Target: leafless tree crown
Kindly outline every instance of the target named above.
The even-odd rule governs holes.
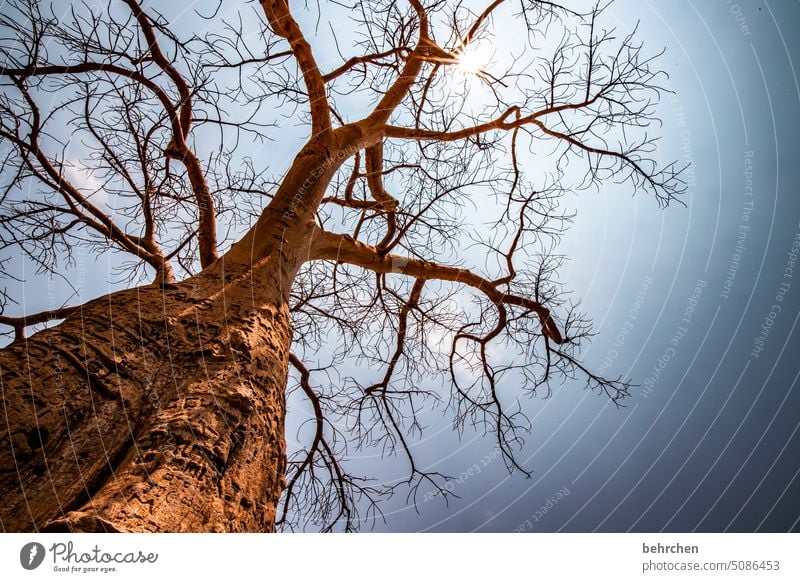
[[[551,2],[526,0],[478,3],[412,0],[294,3],[278,0],[197,5],[170,18],[135,0],[115,0],[99,4],[11,0],[0,14],[0,131],[3,172],[0,217],[3,277],[14,276],[8,258],[20,253],[43,272],[64,273],[77,246],[120,256],[120,273],[132,285],[151,280],[169,286],[212,264],[269,205],[289,163],[284,140],[321,140],[330,133],[353,127],[368,137],[355,146],[329,154],[340,165],[315,212],[319,241],[291,288],[294,342],[288,390],[311,406],[309,442],[290,452],[280,523],[284,528],[311,527],[350,529],[378,514],[378,500],[400,487],[415,501],[421,487],[447,492],[447,476],[416,463],[412,444],[422,431],[418,411],[436,404],[450,413],[455,428],[489,432],[509,470],[528,471],[516,458],[529,423],[518,401],[568,379],[585,378],[588,387],[618,402],[628,395],[629,381],[592,374],[578,359],[591,327],[558,283],[558,241],[569,221],[559,202],[561,195],[608,181],[625,182],[665,206],[684,191],[679,167],[656,165],[655,110],[666,78],[632,33],[608,27],[604,4],[577,10]],[[388,485],[351,475],[345,457],[360,446],[407,459],[408,479]],[[0,322],[19,339],[28,326],[67,316],[75,307],[15,316],[14,298],[6,294]],[[342,371],[353,364],[370,371],[356,376]]]

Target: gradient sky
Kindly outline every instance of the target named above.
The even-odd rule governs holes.
[[[662,103],[661,157],[691,160],[693,178],[684,209],[676,204],[662,211],[646,196],[631,198],[629,189],[611,185],[598,195],[587,194],[576,201],[577,218],[562,247],[569,258],[563,277],[594,321],[598,334],[584,356],[592,367],[632,377],[639,386],[621,410],[573,382],[560,388],[550,399],[529,401],[525,406],[535,425],[521,457],[533,478],[507,474],[489,439],[469,434],[458,443],[444,426],[418,448],[438,469],[458,477],[452,491],[460,496],[445,506],[438,497],[422,503],[418,513],[398,498],[380,529],[391,531],[800,531],[800,357],[800,270],[786,271],[794,240],[800,233],[798,126],[800,92],[793,63],[800,54],[798,2],[642,2],[616,1],[608,15],[624,31],[639,21],[641,37],[652,52],[667,48],[661,60],[676,94]],[[752,354],[763,325],[770,328],[760,352]],[[773,321],[765,321],[776,303],[782,308]],[[776,300],[783,282],[790,284],[781,301]]]
[[[385,519],[375,525],[377,531],[800,531],[800,328],[800,263],[787,272],[793,243],[800,234],[800,137],[800,90],[793,63],[800,55],[800,6],[797,2],[655,1],[618,0],[604,18],[626,32],[639,21],[639,34],[650,52],[667,51],[660,59],[675,95],[661,103],[660,158],[692,162],[686,208],[674,205],[663,211],[647,196],[632,197],[629,186],[608,185],[601,193],[582,193],[569,201],[578,213],[561,249],[568,258],[561,277],[594,321],[597,335],[583,356],[591,368],[630,377],[639,385],[620,410],[575,382],[558,387],[550,397],[525,402],[534,427],[519,458],[534,476],[509,475],[489,439],[468,432],[459,440],[438,412],[425,415],[431,429],[414,448],[421,462],[456,477],[449,506],[434,497],[412,508],[401,493],[384,505]],[[30,275],[24,293],[29,311],[56,306],[70,293],[60,282],[34,285]],[[81,258],[82,271],[69,274],[85,300],[107,290],[103,265]],[[380,460],[366,453],[351,459],[355,470],[391,479],[401,477],[406,466],[399,460]],[[290,160],[297,144],[286,138],[274,152],[276,168]]]

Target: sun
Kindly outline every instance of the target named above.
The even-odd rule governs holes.
[[[456,66],[459,72],[466,77],[471,76],[479,76],[488,65],[491,59],[491,54],[487,47],[478,45],[469,45],[459,52],[456,58]]]

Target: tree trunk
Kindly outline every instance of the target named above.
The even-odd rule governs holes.
[[[286,463],[284,429],[286,379],[291,338],[288,297],[295,274],[307,258],[313,230],[313,213],[347,149],[360,138],[358,130],[342,129],[312,141],[299,153],[277,193],[252,229],[219,260],[196,276],[178,284],[152,285],[116,293],[90,302],[59,325],[0,350],[0,471],[2,475],[0,525],[7,531],[273,531],[275,509],[283,488]]]
[[[291,335],[287,305],[276,283],[276,268],[225,270],[223,260],[215,268],[168,290],[153,286],[121,292],[93,301],[57,328],[43,331],[0,352],[4,427],[0,460],[2,505],[0,513],[4,530],[89,531],[269,531],[274,527],[275,507],[282,489],[285,464],[284,437],[284,392]]]

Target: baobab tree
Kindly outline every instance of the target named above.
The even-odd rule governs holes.
[[[441,405],[459,431],[471,426],[488,434],[509,471],[530,471],[516,457],[529,422],[516,402],[567,379],[585,379],[586,387],[617,402],[628,395],[628,380],[594,374],[579,359],[591,327],[559,285],[557,243],[568,222],[560,197],[613,180],[666,205],[684,190],[678,167],[656,164],[656,140],[650,135],[664,75],[630,32],[619,33],[605,22],[605,6],[574,7],[538,0],[496,1],[484,5],[426,0],[323,2],[308,7],[281,0],[198,4],[170,16],[136,0],[110,0],[104,4],[11,0],[0,14],[0,137],[3,149],[2,236],[4,277],[13,277],[19,260],[68,279],[76,250],[111,258],[123,290],[37,313],[20,313],[13,291],[5,290],[1,322],[12,340],[1,352],[0,523],[5,531],[271,531],[277,528],[354,529],[389,494],[401,488],[414,499],[421,485],[447,493],[447,476],[417,462],[413,450],[422,408]],[[409,474],[401,483],[382,484],[352,473],[346,456],[355,447],[371,447],[406,460]],[[311,424],[306,443],[286,451],[286,398],[306,403]],[[294,134],[304,141],[296,154],[287,150]],[[361,375],[342,371],[360,365]]]

